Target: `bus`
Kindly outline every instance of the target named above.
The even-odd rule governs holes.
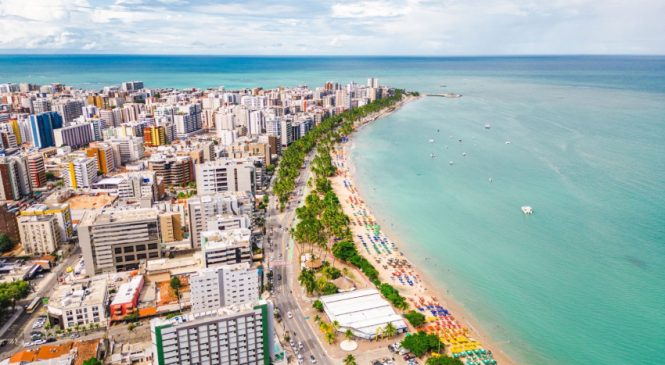
[[[35,312],[36,310],[42,302],[42,298],[40,297],[35,297],[32,301],[26,308],[26,312],[30,314]]]

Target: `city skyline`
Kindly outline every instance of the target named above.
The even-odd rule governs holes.
[[[653,0],[641,1],[637,4],[591,0],[534,1],[526,3],[513,0],[472,1],[463,3],[410,0],[363,1],[351,4],[335,2],[329,4],[313,3],[252,1],[241,4],[178,0],[162,0],[154,2],[139,0],[100,1],[96,0],[26,0],[3,0],[0,4],[0,15],[3,19],[0,29],[5,36],[0,42],[0,53],[65,54],[69,53],[254,55],[388,55],[407,56],[593,54],[665,54],[665,25],[659,20],[665,12],[665,3]]]

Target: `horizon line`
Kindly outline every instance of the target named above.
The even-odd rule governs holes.
[[[112,53],[114,52],[105,53],[7,53],[0,51],[0,57],[5,56],[140,56],[163,57],[235,57],[280,58],[315,58],[319,57],[338,58],[349,58],[353,57],[368,58],[383,58],[387,57],[400,58],[453,58],[476,57],[499,58],[530,57],[616,57],[620,56],[625,57],[665,57],[665,53],[661,54],[656,53],[652,54],[642,53],[609,53],[605,54],[595,53],[547,54],[548,53],[537,54],[461,54],[439,55],[414,55],[392,54],[379,55],[375,54],[313,54],[309,55],[287,54],[224,54],[184,53]]]

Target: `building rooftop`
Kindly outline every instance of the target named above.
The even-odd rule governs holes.
[[[144,208],[140,209],[107,209],[96,215],[86,217],[85,223],[90,224],[103,224],[129,222],[140,220],[157,219],[158,215],[158,211],[156,209],[148,208]]]
[[[206,250],[220,248],[243,242],[249,242],[251,237],[251,230],[244,228],[236,228],[238,229],[222,230],[215,230],[203,231],[201,234],[203,244]]]
[[[128,303],[132,301],[136,292],[139,291],[143,284],[143,277],[140,275],[138,275],[133,278],[127,283],[123,283],[119,288],[116,295],[112,301],[111,305],[116,305]]]
[[[324,309],[331,321],[338,321],[340,325],[340,330],[351,329],[357,335],[364,338],[370,338],[374,337],[379,329],[385,327],[386,324],[391,323],[399,330],[407,327],[402,317],[394,311],[390,304],[383,298],[376,289],[364,289],[350,292],[323,296],[320,299],[324,306]]]
[[[98,276],[71,284],[62,284],[56,287],[55,291],[50,298],[49,305],[49,312],[52,312],[66,309],[82,307],[97,304],[104,305],[104,301],[106,297],[107,289],[107,280],[105,276]]]

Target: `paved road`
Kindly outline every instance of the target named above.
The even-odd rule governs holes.
[[[273,300],[275,305],[280,309],[282,317],[281,326],[286,329],[294,340],[303,342],[304,348],[301,353],[305,359],[305,363],[310,363],[309,357],[313,354],[318,364],[327,364],[331,363],[313,331],[306,321],[296,302],[292,288],[293,285],[298,285],[293,273],[293,267],[288,254],[290,237],[288,232],[295,218],[295,208],[299,205],[298,201],[303,201],[308,189],[306,184],[310,174],[309,164],[314,155],[313,151],[306,159],[306,168],[297,181],[295,192],[291,201],[284,212],[279,212],[276,199],[269,205],[267,222],[272,243],[268,248],[267,258],[272,257],[274,261],[286,261],[286,265],[273,266],[274,295]],[[289,346],[287,346],[289,356],[294,356]],[[289,319],[287,313],[292,312],[293,318]],[[298,260],[297,256],[291,259]]]
[[[46,314],[42,307],[34,313],[30,314],[23,312],[11,326],[2,338],[10,340],[8,344],[0,349],[0,359],[4,359],[16,351],[23,347],[23,342],[30,340],[30,334],[33,330],[32,325],[38,316]],[[17,305],[27,305],[36,297],[48,297],[54,290],[57,285],[58,279],[69,266],[74,266],[78,259],[80,249],[77,246],[66,259],[65,259],[48,274],[37,284],[37,288],[25,299],[17,303]]]

